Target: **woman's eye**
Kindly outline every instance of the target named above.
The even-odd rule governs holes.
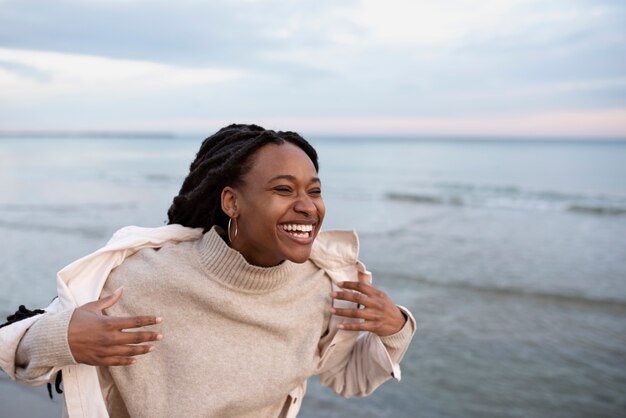
[[[314,190],[310,190],[309,193],[310,194],[314,196],[320,196],[321,194],[321,189],[312,189]]]
[[[278,186],[280,187],[275,187],[274,190],[280,193],[290,193],[291,191],[292,190],[288,187],[284,186]]]

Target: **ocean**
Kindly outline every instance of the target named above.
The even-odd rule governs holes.
[[[374,274],[374,283],[414,314],[419,328],[402,364],[402,381],[390,381],[364,399],[341,399],[311,379],[300,417],[626,417],[626,142],[534,140],[309,137],[320,154],[320,173],[327,210],[325,229],[356,229],[360,238],[360,258]],[[184,136],[172,138],[0,138],[0,231],[3,236],[0,255],[0,316],[11,314],[20,303],[32,307],[45,306],[55,294],[55,274],[61,267],[103,245],[115,230],[125,225],[156,226],[165,224],[166,213],[203,138]],[[28,405],[3,397],[1,409],[11,406],[28,416]],[[0,377],[2,391],[7,387],[6,376]]]

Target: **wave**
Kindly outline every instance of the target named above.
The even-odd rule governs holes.
[[[165,174],[154,173],[145,175],[145,180],[149,182],[162,183],[171,183],[182,184],[183,178],[179,176],[174,176]]]
[[[109,211],[133,209],[137,208],[137,204],[133,203],[103,204],[92,203],[88,204],[73,205],[63,204],[8,204],[0,205],[0,211],[15,212],[42,212],[65,213],[80,212],[92,210],[98,210]]]
[[[445,200],[437,196],[427,195],[423,195],[403,193],[397,193],[391,192],[384,195],[390,200],[410,202],[429,204],[445,204]]]
[[[577,292],[563,293],[532,289],[525,289],[508,286],[502,286],[472,283],[457,281],[443,282],[422,277],[418,277],[400,273],[381,273],[378,274],[387,278],[400,280],[408,282],[417,282],[431,286],[440,287],[453,288],[489,294],[496,296],[526,298],[550,302],[555,302],[579,304],[595,307],[612,308],[622,310],[626,313],[626,300],[617,298],[595,296],[582,294]]]
[[[622,215],[626,214],[626,208],[595,206],[571,205],[567,210],[573,212],[589,213],[593,214],[602,215]]]
[[[560,211],[598,215],[626,215],[626,197],[602,195],[595,196],[554,191],[538,191],[524,190],[515,186],[503,186],[481,185],[462,183],[432,183],[429,189],[416,192],[396,191],[389,191],[384,194],[384,198],[390,200],[417,204],[480,207],[523,210]]]
[[[57,233],[62,234],[77,235],[89,238],[94,238],[103,239],[107,238],[107,232],[104,228],[88,227],[70,227],[58,225],[40,224],[29,222],[28,223],[24,222],[6,221],[0,220],[0,228],[10,229],[22,231],[34,231],[39,233],[44,232]]]
[[[479,184],[468,183],[458,182],[436,182],[432,184],[439,188],[452,190],[469,191],[475,191],[479,190],[486,191],[514,193],[520,191],[520,188],[518,186],[508,185],[501,185]]]

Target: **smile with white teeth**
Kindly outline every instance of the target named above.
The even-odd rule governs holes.
[[[309,238],[313,229],[313,225],[309,224],[284,224],[280,226],[287,232],[291,235],[297,238]]]

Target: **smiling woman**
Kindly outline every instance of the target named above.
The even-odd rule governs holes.
[[[307,154],[298,146],[289,143],[282,145],[268,144],[256,152],[252,168],[243,178],[242,184],[239,188],[227,187],[222,192],[222,209],[236,224],[238,233],[231,242],[232,247],[240,252],[249,263],[261,266],[268,267],[276,265],[285,259],[300,263],[305,262],[309,257],[312,245],[324,218],[325,208],[321,193],[321,185],[316,168]]]
[[[128,227],[117,232],[105,247],[63,269],[59,274],[59,297],[41,314],[1,328],[2,353],[0,365],[13,379],[34,385],[56,380],[62,371],[67,412],[70,417],[186,416],[195,417],[296,417],[310,376],[319,375],[321,383],[345,397],[367,395],[391,377],[400,378],[399,364],[415,331],[415,321],[406,309],[395,305],[388,296],[371,285],[371,276],[357,258],[358,240],[352,231],[320,231],[325,214],[316,152],[301,136],[290,132],[273,132],[254,125],[230,125],[205,140],[169,212],[170,225],[152,229]]]

